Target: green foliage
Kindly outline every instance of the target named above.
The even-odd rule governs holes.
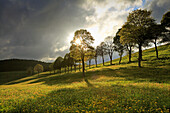
[[[53,67],[54,63],[50,64],[49,67],[50,71],[54,70],[54,65]]]
[[[82,55],[84,57],[88,56],[89,52],[93,51],[94,49],[91,44],[94,43],[94,39],[91,35],[91,33],[86,30],[82,29],[76,31],[72,41],[71,40],[71,45],[70,49],[71,57],[72,55],[74,59],[82,59]],[[79,44],[75,41],[80,40],[81,43]]]
[[[26,70],[27,74],[28,75],[32,75],[33,73],[33,69],[34,68],[30,67]]]
[[[123,26],[119,33],[120,37],[121,43],[133,43],[138,45],[139,51],[138,66],[141,67],[142,53],[142,46],[148,46],[149,42],[151,38],[148,34],[149,32],[150,27],[155,24],[155,20],[151,17],[151,11],[144,10],[138,9],[139,10],[132,11],[127,18],[127,21]]]
[[[127,22],[125,23],[120,31],[119,35],[120,35],[122,41],[120,42],[124,43],[128,43],[132,42],[130,43],[141,44],[139,43],[143,44],[149,39],[148,34],[149,26],[150,28],[153,24],[154,26],[154,18],[153,20],[151,16],[151,11],[144,10],[138,9],[139,10],[132,11],[127,18]]]
[[[169,11],[163,15],[161,22],[161,24],[164,28],[165,29],[167,30],[164,32],[164,36],[162,37],[162,41],[160,42],[170,42],[170,28],[169,30],[170,24],[170,11]]]
[[[82,67],[83,67],[82,69],[83,73],[83,77],[85,77],[85,66],[84,61],[86,60],[89,53],[90,52],[94,50],[93,46],[91,45],[94,43],[94,39],[91,35],[91,33],[86,30],[82,29],[78,30],[77,30],[74,35],[73,40],[69,43],[71,43],[70,52],[74,59],[79,60],[77,59],[81,59],[82,63]]]
[[[40,72],[43,72],[43,66],[41,64],[37,64],[36,66],[35,64],[34,71],[35,73],[36,71],[39,75]]]
[[[49,69],[50,73],[51,75],[51,73],[54,69],[54,63],[53,63],[49,65]]]
[[[62,64],[62,63],[64,59],[62,57],[58,57],[55,61],[53,67],[55,69],[59,69],[61,72]]]
[[[65,54],[64,58],[64,62],[65,66],[68,66],[69,68],[69,62],[70,54],[68,53],[66,54]]]
[[[120,36],[118,35],[120,31],[120,28],[117,33],[116,34],[116,35],[113,40],[114,46],[114,50],[118,52],[120,57],[119,65],[121,63],[121,59],[125,49],[126,49],[126,46],[120,43]]]
[[[98,55],[101,56],[103,56],[107,54],[105,47],[105,42],[101,42],[99,46],[97,46]]]
[[[166,12],[163,16],[161,21],[161,25],[168,27],[170,27],[170,11]]]

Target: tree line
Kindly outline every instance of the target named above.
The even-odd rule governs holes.
[[[94,43],[94,39],[90,32],[84,29],[77,30],[74,34],[73,40],[71,41],[70,52],[66,54],[63,58],[59,56],[49,67],[50,69],[50,74],[51,72],[52,71],[59,70],[60,74],[62,68],[64,69],[65,73],[71,71],[75,70],[76,72],[76,67],[79,67],[79,72],[81,66],[82,70],[84,79],[85,77],[85,61],[88,61],[89,67],[90,68],[92,58],[93,60],[94,58],[96,67],[97,67],[97,60],[98,56],[101,56],[102,61],[103,65],[105,65],[104,56],[108,55],[110,59],[110,65],[112,65],[112,60],[114,51],[118,52],[120,58],[119,60],[119,64],[121,63],[122,57],[122,56],[126,50],[128,52],[129,62],[132,62],[131,57],[132,51],[134,48],[138,48],[138,66],[141,67],[142,55],[142,47],[146,47],[153,43],[155,47],[156,58],[159,59],[159,56],[157,46],[158,43],[162,43],[167,42],[169,43],[170,39],[170,29],[169,31],[170,23],[170,11],[164,14],[160,23],[159,25],[151,15],[152,12],[147,10],[138,9],[129,13],[127,20],[124,24],[117,32],[115,36],[110,36],[106,37],[104,41],[100,43],[97,47],[93,47],[92,44]]]

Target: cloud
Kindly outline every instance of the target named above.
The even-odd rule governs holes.
[[[89,23],[86,29],[90,31],[92,35],[95,39],[96,40],[94,45],[97,46],[102,41],[104,41],[104,38],[108,36],[114,36],[119,28],[123,25],[126,20],[127,17],[129,12],[133,10],[134,9],[128,7],[140,6],[142,5],[142,1],[140,0],[127,0],[129,1],[123,0],[114,0],[116,1],[111,0],[107,0],[99,3],[95,0],[92,1],[90,0],[85,4],[83,4],[83,8],[88,9],[86,10],[92,9],[95,11],[94,14],[86,17],[86,21]],[[128,8],[130,9],[127,9]]]
[[[170,1],[168,0],[154,0],[146,2],[145,6],[143,7],[145,8],[152,11],[152,15],[156,20],[159,24],[161,20],[163,15],[164,14],[168,11],[170,10],[169,5],[170,7]]]
[[[153,11],[152,16],[159,22],[165,12],[169,10],[168,8],[170,4],[169,0],[149,0],[145,2],[145,0],[67,0],[69,1],[58,0],[0,0],[0,59],[13,58],[23,58],[52,61],[54,59],[59,56],[64,56],[69,50],[70,42],[74,36],[74,32],[79,29],[87,29],[92,35],[95,39],[95,46],[99,44],[105,37],[110,36],[114,36],[119,28],[124,24],[129,13],[130,12],[138,8],[146,9],[150,9]]]
[[[79,6],[84,1],[74,0],[67,1],[59,0],[58,1],[52,0],[48,1],[44,0],[31,0],[27,1],[19,0],[15,1],[5,0],[0,0],[0,6],[1,10],[0,11],[0,39],[1,43],[4,43],[0,45],[1,47],[0,52],[2,53],[0,59],[4,59],[8,56],[11,58],[17,57],[18,58],[29,58],[40,59],[44,58],[48,56],[53,57],[60,54],[59,52],[64,52],[68,47],[69,42],[66,43],[66,38],[72,31],[85,25],[86,23],[85,17],[94,13],[91,10],[87,11]],[[57,52],[59,53],[55,53],[54,49],[56,48],[56,44],[58,49],[61,50]],[[7,50],[9,52],[3,52]]]
[[[58,47],[57,49],[56,47],[55,52],[62,51],[66,51],[64,50],[68,49],[68,46],[64,46],[58,49]]]

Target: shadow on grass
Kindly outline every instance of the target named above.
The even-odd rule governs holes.
[[[161,68],[157,68],[145,67],[141,68],[134,66],[130,67],[122,67],[118,69],[107,68],[99,69],[101,70],[90,71],[86,72],[86,79],[88,79],[86,82],[89,87],[90,85],[88,81],[89,80],[94,80],[95,77],[97,80],[97,77],[102,75],[103,76],[116,77],[120,77],[124,79],[124,80],[136,82],[144,82],[149,81],[147,82],[165,83],[169,83],[170,79],[170,73],[168,69]],[[34,83],[43,82],[43,83],[48,85],[63,84],[68,84],[74,82],[79,82],[83,81],[83,77],[81,72],[77,72],[79,73],[72,73],[62,74],[57,76],[47,77],[49,78],[44,78],[28,83],[30,84]]]
[[[93,87],[93,84],[90,83],[86,77],[85,81],[88,87]]]
[[[156,112],[156,109],[160,108],[165,111],[169,107],[169,103],[170,99],[169,98],[167,99],[168,94],[167,93],[167,89],[160,89],[147,87],[129,86],[113,85],[111,86],[101,86],[97,88],[93,87],[93,88],[82,87],[78,89],[66,88],[61,89],[52,91],[46,95],[32,99],[24,100],[23,102],[17,103],[15,109],[13,108],[5,112],[23,112],[21,111],[28,112],[40,112],[63,112],[62,110],[64,109],[64,112],[74,112],[79,111],[81,112],[82,110],[89,111],[94,111],[99,110],[103,113],[106,109],[107,111],[108,112],[113,112],[114,109],[116,113],[117,112],[123,111],[121,112],[127,112],[124,108],[129,107],[131,107],[128,112],[133,112],[136,110],[144,109],[146,111],[151,110],[149,109],[153,107],[152,112]],[[157,103],[156,107],[154,104]]]
[[[28,76],[26,72],[24,72],[18,71],[20,72],[17,71],[15,72],[0,72],[0,85],[2,85],[11,81],[17,80],[25,77],[28,77],[29,75]]]
[[[25,82],[36,79],[42,78],[47,76],[51,74],[41,74],[39,75],[38,75],[35,77],[22,80],[18,81],[14,82],[16,81],[13,82],[13,81],[9,83],[5,84],[8,85],[16,84],[20,83]]]

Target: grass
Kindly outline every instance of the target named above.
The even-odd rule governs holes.
[[[166,45],[158,47],[160,59],[156,60],[154,48],[147,50],[143,51],[143,55],[142,68],[137,68],[137,53],[132,54],[132,63],[128,63],[128,58],[126,55],[122,60],[122,64],[118,65],[118,59],[113,60],[113,65],[109,66],[109,62],[106,62],[104,67],[101,63],[97,68],[92,65],[90,69],[86,68],[86,81],[83,81],[82,74],[81,72],[77,72],[57,74],[50,75],[49,72],[44,72],[39,75],[35,75],[13,80],[11,81],[1,82],[0,89],[0,112],[63,112],[116,112],[169,112],[170,106],[170,70],[170,45]]]
[[[4,84],[4,83],[8,82],[22,78],[27,77],[28,76],[25,71],[15,71],[11,72],[0,72],[0,85]]]

